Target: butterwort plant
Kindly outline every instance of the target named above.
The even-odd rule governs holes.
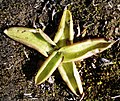
[[[4,30],[4,33],[11,38],[30,47],[35,49],[47,58],[42,65],[38,71],[35,77],[35,84],[38,85],[42,83],[50,77],[57,68],[62,78],[73,93],[78,96],[83,94],[83,89],[81,79],[76,66],[75,63],[75,61],[82,60],[92,56],[105,50],[111,47],[115,42],[116,41],[106,41],[105,39],[101,38],[93,39],[89,39],[84,41],[76,42],[78,43],[73,43],[74,37],[73,23],[72,16],[71,12],[68,10],[64,10],[60,23],[58,27],[58,31],[55,34],[54,40],[50,40],[52,39],[44,33],[40,28],[36,28],[16,27],[12,27]]]

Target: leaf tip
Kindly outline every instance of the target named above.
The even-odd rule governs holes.
[[[46,53],[42,54],[46,57],[48,57],[48,54]]]
[[[8,30],[6,28],[4,31],[5,34],[8,34]]]
[[[38,85],[42,83],[38,81],[38,77],[36,75],[35,80],[35,85]]]

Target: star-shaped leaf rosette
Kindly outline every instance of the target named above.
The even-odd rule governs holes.
[[[35,77],[35,84],[38,85],[42,83],[50,77],[57,68],[62,78],[73,93],[78,96],[82,94],[83,94],[83,89],[79,73],[78,72],[75,63],[75,61],[82,60],[96,54],[101,52],[111,47],[115,42],[115,41],[110,42],[105,40],[101,38],[93,39],[89,39],[81,42],[73,43],[74,36],[73,23],[71,12],[68,10],[64,10],[58,29],[58,30],[56,33],[53,41],[40,29],[38,27],[38,29],[22,27],[12,27],[8,29],[7,29],[3,32],[11,38],[32,48],[36,49],[38,51],[43,55],[46,57],[48,57],[44,63],[43,63]]]

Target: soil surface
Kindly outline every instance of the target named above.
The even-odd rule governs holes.
[[[50,79],[37,87],[34,82],[34,78],[39,68],[39,61],[43,60],[43,56],[35,50],[21,44],[11,39],[2,32],[7,28],[14,26],[21,26],[30,27],[43,28],[42,24],[46,25],[45,33],[52,37],[55,33],[59,24],[64,8],[68,5],[68,9],[72,12],[74,24],[75,36],[75,42],[78,41],[90,38],[104,38],[107,40],[118,40],[111,48],[95,56],[93,56],[82,61],[77,64],[81,77],[84,91],[85,95],[82,101],[120,101],[120,41],[117,39],[120,39],[120,0],[0,0],[0,62],[0,101],[71,101],[79,101],[81,97],[76,97],[67,87],[62,80],[57,70],[51,77],[52,83]],[[77,38],[78,29],[77,31],[78,24],[80,27],[80,34]],[[83,29],[86,29],[86,33],[82,35]]]

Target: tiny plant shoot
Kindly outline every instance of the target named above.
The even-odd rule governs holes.
[[[38,51],[47,58],[40,68],[36,76],[35,77],[35,84],[38,85],[42,83],[50,77],[57,68],[61,76],[67,85],[74,94],[78,96],[82,94],[83,94],[83,89],[81,80],[75,64],[75,61],[82,60],[96,54],[101,52],[111,47],[115,42],[115,41],[110,42],[105,40],[101,38],[93,39],[89,39],[81,42],[73,43],[74,35],[73,26],[73,22],[71,12],[68,10],[64,10],[58,29],[58,30],[55,35],[54,40],[51,40],[42,30],[38,28],[38,29],[22,27],[12,27],[8,29],[5,30],[4,33],[11,38],[19,42],[37,50]]]

